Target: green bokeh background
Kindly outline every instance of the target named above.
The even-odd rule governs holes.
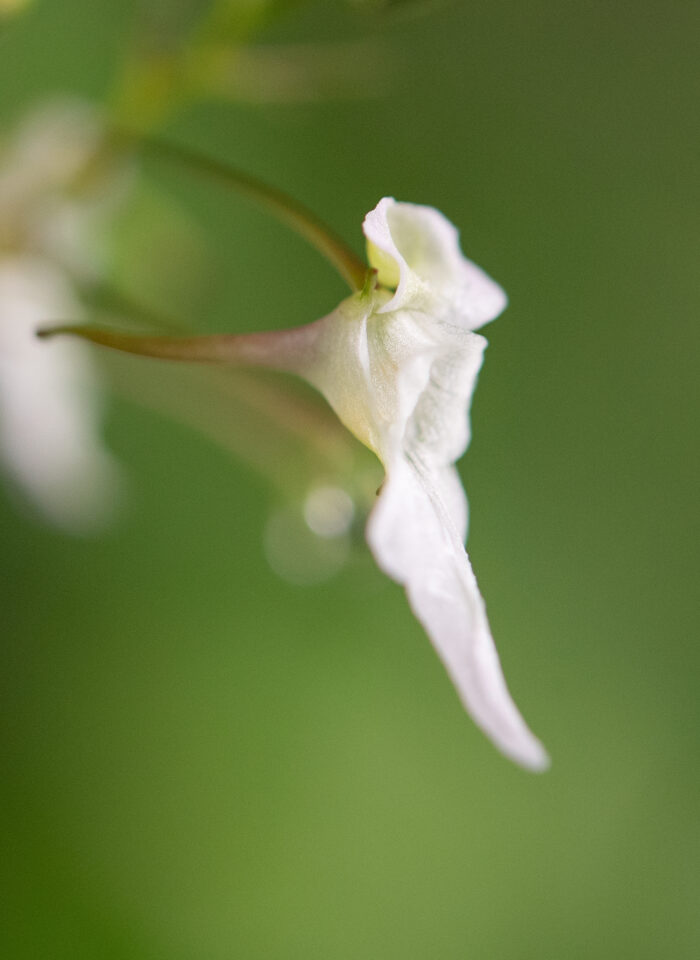
[[[472,509],[470,549],[511,689],[524,714],[551,751],[554,766],[545,776],[530,776],[505,761],[468,721],[403,597],[362,552],[330,583],[300,589],[277,578],[266,564],[261,537],[271,505],[269,490],[248,468],[184,427],[114,399],[108,437],[130,474],[131,499],[123,521],[102,540],[76,541],[49,531],[0,500],[3,760],[2,953],[7,958],[169,960],[252,958],[426,960],[584,958],[696,958],[700,952],[698,788],[697,498],[698,194],[698,6],[691,2],[499,2],[477,0],[381,15],[339,4],[304,4],[270,24],[262,38],[275,44],[373,36],[392,58],[390,89],[374,97],[284,106],[205,102],[169,123],[168,134],[274,182],[316,210],[359,249],[361,216],[383,195],[436,205],[461,227],[464,249],[506,287],[512,305],[486,332],[490,343],[473,410],[474,440],[462,467]],[[162,180],[209,238],[208,281],[196,322],[201,328],[239,330],[303,323],[330,310],[344,294],[342,284],[312,250],[233,196],[170,171]],[[104,99],[128,39],[137,5],[106,0],[40,0],[0,32],[0,121],[7,123],[40,96],[61,90]]]

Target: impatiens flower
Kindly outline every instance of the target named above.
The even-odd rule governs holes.
[[[384,199],[364,219],[370,268],[365,286],[323,319],[296,329],[259,334],[183,338],[134,337],[103,330],[83,331],[83,335],[102,344],[148,356],[271,367],[295,373],[317,387],[348,429],[378,456],[387,473],[367,523],[366,539],[380,568],[405,588],[412,610],[425,629],[473,719],[505,754],[532,771],[548,766],[547,753],[523,721],[507,690],[482,600],[464,545],[467,525],[467,502],[455,465],[469,443],[468,410],[487,341],[474,331],[500,314],[507,302],[502,289],[461,253],[456,229],[437,209]],[[352,283],[357,284],[357,264],[332,241],[330,256]]]
[[[383,199],[363,221],[370,263],[376,270],[379,286],[344,302],[336,311],[299,334],[303,349],[293,367],[320,390],[348,428],[380,457],[387,475],[367,524],[367,541],[380,568],[405,587],[411,608],[426,630],[471,716],[505,754],[527,767],[540,770],[548,764],[546,752],[526,726],[508,693],[488,624],[485,608],[464,546],[467,524],[467,503],[454,462],[464,453],[469,441],[468,410],[487,341],[474,331],[497,316],[506,306],[504,291],[461,254],[456,230],[436,209]]]
[[[467,524],[467,503],[454,462],[464,453],[469,441],[468,410],[487,341],[474,331],[497,316],[506,306],[504,291],[461,254],[456,229],[435,209],[383,199],[364,221],[370,264],[376,269],[380,288],[350,299],[313,327],[314,336],[298,369],[321,391],[349,429],[379,456],[387,475],[367,526],[367,540],[376,560],[385,573],[404,586],[414,614],[423,625],[445,665],[468,712],[504,753],[527,767],[540,770],[548,764],[546,752],[526,726],[508,693],[488,624],[485,608],[464,546]]]
[[[109,191],[101,187],[83,196],[74,189],[100,148],[103,130],[90,107],[80,102],[68,101],[43,105],[25,118],[0,155],[0,464],[11,483],[50,523],[72,532],[86,533],[100,525],[111,515],[117,486],[118,468],[100,440],[100,391],[87,346],[76,342],[40,343],[33,334],[37,327],[53,319],[78,319],[83,314],[77,290],[77,277],[94,276],[97,270],[90,227],[102,214]]]

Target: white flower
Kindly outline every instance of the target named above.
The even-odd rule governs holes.
[[[508,693],[486,616],[485,607],[463,545],[467,526],[467,501],[454,465],[469,443],[468,410],[487,341],[473,331],[496,317],[507,305],[503,290],[461,254],[456,229],[436,209],[384,199],[363,221],[370,262],[377,271],[380,288],[347,299],[336,311],[305,330],[314,334],[297,369],[321,391],[349,429],[381,458],[387,475],[367,526],[367,539],[378,565],[405,588],[413,611],[426,630],[473,719],[505,754],[528,768],[539,770],[549,765],[545,750],[526,726]]]
[[[101,442],[99,389],[88,348],[83,343],[66,341],[42,342],[34,336],[37,328],[53,320],[78,320],[82,313],[73,278],[78,273],[92,273],[93,263],[87,228],[94,215],[96,196],[82,203],[71,196],[71,187],[94,155],[100,143],[100,128],[88,107],[70,102],[44,106],[26,118],[4,150],[0,162],[0,463],[11,482],[52,524],[77,533],[89,532],[109,518],[114,504],[118,475],[117,465]]]
[[[497,316],[506,306],[504,291],[461,253],[456,230],[436,209],[383,199],[364,220],[370,263],[374,269],[364,289],[344,301],[332,314],[304,327],[266,333],[183,338],[134,336],[93,328],[81,334],[92,341],[133,353],[169,359],[266,366],[293,372],[305,378],[323,394],[344,424],[380,458],[387,474],[367,526],[367,541],[380,568],[405,587],[412,610],[423,625],[451,677],[468,712],[504,754],[531,770],[543,770],[550,762],[543,747],[526,726],[507,690],[479,590],[464,546],[467,524],[467,503],[455,465],[469,443],[468,410],[487,341],[474,331]],[[325,250],[354,282],[362,268],[331,239]],[[69,327],[62,332],[81,333]]]

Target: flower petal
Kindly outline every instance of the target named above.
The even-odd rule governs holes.
[[[492,320],[502,312],[507,302],[504,290],[461,253],[458,231],[436,208],[396,201],[392,198],[383,198],[364,219],[363,230],[368,241],[368,254],[371,265],[377,269],[380,283],[396,288],[396,294],[380,310],[386,312],[406,307],[425,310],[436,317],[436,310],[452,322],[472,330]]]
[[[345,301],[334,312],[307,328],[305,357],[300,350],[296,370],[320,390],[346,426],[379,456],[385,466],[409,449],[438,469],[452,463],[464,453],[469,441],[468,411],[487,342],[483,337],[443,321],[428,319],[418,312],[404,310],[382,313],[377,309],[384,300],[377,294],[373,302],[354,297]]]
[[[487,342],[481,335],[456,329],[446,324],[435,324],[434,331],[438,343],[429,364],[429,372],[422,390],[413,399],[413,407],[404,432],[403,447],[406,452],[415,452],[421,460],[438,468],[455,462],[466,450],[470,440],[469,411]]]
[[[477,586],[467,555],[447,511],[439,478],[431,474],[419,463],[403,460],[392,465],[367,527],[367,539],[377,563],[390,576],[405,587],[412,610],[424,627],[455,685],[467,711],[504,754],[530,770],[544,770],[548,765],[548,757],[543,747],[526,726],[508,692],[487,621],[484,603]]]

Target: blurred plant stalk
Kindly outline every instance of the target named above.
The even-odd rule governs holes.
[[[8,16],[19,13],[27,9],[35,0],[0,0],[0,18],[4,16]]]
[[[387,48],[378,39],[319,44],[251,45],[234,48],[224,45],[212,45],[200,51],[197,61],[193,65],[192,84],[205,96],[261,104],[294,104],[341,100],[367,99],[382,96],[388,91],[391,64]]]
[[[135,26],[132,46],[113,91],[111,109],[115,124],[142,134],[163,126],[174,113],[200,99],[220,99],[260,104],[287,104],[378,97],[387,91],[394,68],[389,49],[378,39],[328,43],[263,45],[252,43],[255,36],[279,16],[303,5],[299,2],[276,3],[263,0],[219,0],[197,13],[202,4],[192,3],[183,7],[159,3],[144,7]]]

